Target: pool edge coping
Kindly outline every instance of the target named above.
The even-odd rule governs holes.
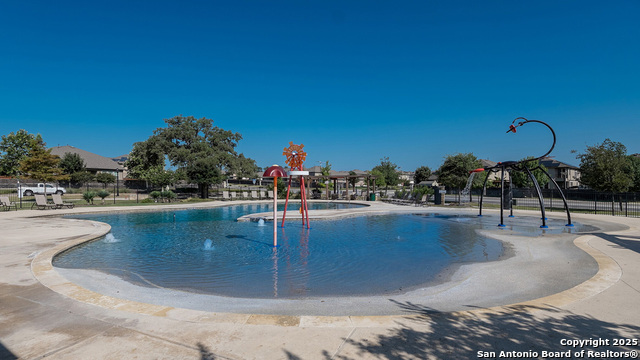
[[[74,300],[112,310],[119,310],[137,314],[156,316],[191,322],[210,322],[255,325],[266,325],[312,327],[364,327],[396,325],[402,321],[422,319],[426,316],[438,316],[438,314],[446,314],[452,316],[477,316],[518,311],[535,311],[565,306],[574,302],[599,294],[619,281],[622,275],[622,270],[615,260],[593,247],[588,243],[597,236],[590,234],[578,236],[572,243],[592,257],[598,263],[598,270],[596,274],[582,283],[558,293],[522,302],[485,308],[448,312],[440,312],[400,315],[327,316],[299,315],[282,315],[211,312],[138,302],[114,297],[98,293],[71,282],[58,273],[52,265],[53,258],[58,254],[69,249],[107,234],[111,228],[108,224],[95,221],[74,219],[73,221],[86,221],[92,224],[92,231],[75,239],[66,241],[44,250],[35,255],[31,263],[31,272],[38,282],[53,291]],[[240,205],[240,202],[225,202],[217,205]],[[431,207],[430,212],[438,211]],[[402,214],[407,211],[397,211]],[[108,208],[103,212],[109,212]]]

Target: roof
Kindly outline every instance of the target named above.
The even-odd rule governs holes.
[[[539,163],[546,167],[547,169],[552,168],[567,168],[574,169],[578,170],[580,168],[566,163],[564,163],[549,157],[545,157],[541,159],[540,158]]]
[[[73,153],[77,154],[84,160],[86,168],[90,170],[107,170],[114,171],[124,169],[117,163],[109,158],[67,145],[65,146],[59,146],[51,148],[51,154],[56,155],[63,157],[65,153]]]
[[[481,166],[485,167],[483,168],[493,167],[497,165],[497,163],[490,160],[484,159],[480,159],[479,161],[481,162]]]

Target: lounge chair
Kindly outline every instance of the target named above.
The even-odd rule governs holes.
[[[253,190],[251,192],[251,199],[254,200],[259,200],[258,193],[257,191]]]
[[[3,208],[3,209],[10,210],[11,207],[14,207],[17,212],[17,206],[15,202],[12,202],[10,201],[8,196],[0,196],[0,206],[4,207]]]
[[[245,200],[249,198],[248,192],[244,191],[242,193],[242,199]]]
[[[260,193],[260,199],[263,199],[267,197],[266,193],[264,193],[266,192],[261,190]]]
[[[54,204],[48,202],[46,196],[43,194],[35,194],[34,197],[35,198],[35,202],[31,207],[32,210],[35,205],[39,210],[54,209],[58,207]]]
[[[222,191],[222,199],[226,201],[227,200],[231,200],[229,195],[229,191]]]
[[[57,206],[55,207],[59,209],[65,207],[72,209],[75,205],[73,203],[65,202],[62,199],[61,195],[57,194],[52,194],[53,203]]]
[[[234,192],[230,192],[230,194],[231,200],[235,200],[237,199],[237,195],[235,191]]]

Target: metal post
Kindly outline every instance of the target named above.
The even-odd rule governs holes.
[[[564,194],[555,180],[551,177],[549,173],[540,167],[536,168],[539,169],[543,171],[543,172],[555,186],[558,190],[560,194],[564,204],[565,210],[566,210],[568,223],[567,222],[566,226],[573,226],[571,219],[568,203]]]
[[[491,171],[487,171],[485,179],[483,183],[482,191],[481,192],[479,202],[479,212],[478,216],[481,217],[482,217],[482,212],[483,200],[484,194],[486,190],[486,184],[489,177]]]
[[[288,203],[291,185],[292,176],[289,176],[289,179],[287,193],[285,203],[284,211],[283,216],[282,223],[281,227],[284,227],[285,217],[286,219],[286,214]]]
[[[500,222],[499,227],[505,227],[503,219],[503,212],[504,192],[504,176],[505,168],[503,165],[501,168],[501,182],[500,191],[501,189],[500,196]]]
[[[275,176],[274,179],[274,190],[273,218],[273,246],[275,247],[279,246],[277,244],[277,176]]]

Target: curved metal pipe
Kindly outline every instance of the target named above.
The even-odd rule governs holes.
[[[544,200],[542,196],[541,189],[538,182],[529,169],[525,166],[523,166],[530,178],[533,181],[538,197],[541,210],[542,218],[542,224],[541,228],[549,228],[546,224],[546,217],[544,204]]]
[[[560,194],[564,204],[565,210],[567,214],[568,224],[567,222],[566,226],[573,226],[568,205],[566,198],[562,190],[557,183],[550,175],[547,171],[542,168],[542,167],[539,166],[535,169],[539,169],[542,170],[544,174],[548,177],[558,190]]]
[[[553,138],[553,142],[551,148],[543,155],[534,159],[529,159],[525,161],[536,160],[538,160],[550,154],[553,150],[555,146],[556,142],[556,135],[553,129],[546,123],[542,121],[538,120],[530,120],[523,117],[519,117],[515,119],[514,119],[512,123],[513,124],[517,120],[525,120],[520,122],[519,122],[517,126],[513,126],[513,125],[510,126],[510,130],[506,132],[516,132],[516,128],[530,122],[534,122],[539,123],[544,125],[551,131]]]

